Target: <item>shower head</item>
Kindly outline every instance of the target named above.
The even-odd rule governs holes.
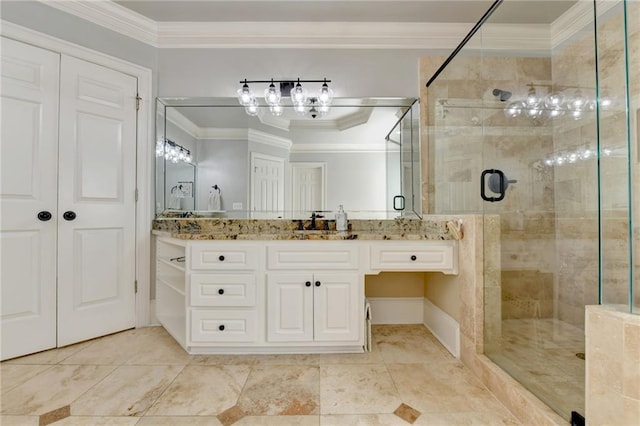
[[[503,102],[509,99],[512,95],[513,94],[509,91],[503,90],[496,88],[492,90],[493,95],[499,98],[499,100]]]

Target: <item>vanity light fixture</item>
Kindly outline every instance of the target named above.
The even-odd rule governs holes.
[[[168,160],[174,163],[178,163],[180,161],[187,163],[191,163],[192,159],[190,151],[182,146],[168,139],[159,139],[156,143],[156,157],[163,157]]]
[[[281,102],[284,95],[290,97],[294,109],[297,113],[304,114],[308,112],[313,118],[327,113],[333,99],[333,91],[328,84],[332,81],[325,78],[322,80],[302,80],[299,78],[295,80],[276,80],[272,78],[269,80],[246,80],[240,81],[241,88],[237,90],[237,97],[240,105],[244,106],[247,114],[253,116],[258,114],[259,106],[259,102],[255,94],[248,85],[250,84],[263,83],[269,83],[268,87],[264,91],[264,99],[271,112],[275,116],[281,116],[284,110]],[[317,95],[310,95],[306,87],[306,83],[322,83],[322,85]]]

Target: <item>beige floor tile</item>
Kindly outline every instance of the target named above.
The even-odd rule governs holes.
[[[9,415],[0,415],[0,425],[5,426],[39,426],[39,416],[31,416]]]
[[[22,357],[16,358],[3,362],[3,364],[57,364],[74,354],[90,346],[98,340],[94,339],[88,341],[79,343],[61,348],[53,349]]]
[[[319,355],[313,354],[278,354],[268,355],[264,354],[256,357],[254,365],[262,366],[267,365],[300,365],[319,366]]]
[[[192,365],[244,365],[251,366],[255,364],[256,360],[260,355],[192,355],[189,364]]]
[[[71,416],[56,422],[52,424],[55,426],[132,426],[138,424],[139,418],[137,417],[119,417],[107,416],[103,417],[93,416]]]
[[[158,333],[157,327],[148,327],[146,328],[134,329],[108,336],[95,340],[93,344],[81,350],[66,359],[60,363],[67,364],[98,365],[121,365],[132,358],[137,354],[147,352],[153,352],[148,348],[160,349],[153,345],[154,340],[153,333]],[[162,330],[159,332],[167,333]]]
[[[320,422],[318,414],[313,416],[248,416],[243,418],[234,424],[233,426],[319,426]]]
[[[371,352],[367,352],[352,354],[322,354],[318,355],[320,365],[337,364],[382,364],[383,362],[380,352],[376,344],[374,342]]]
[[[447,413],[424,413],[412,424],[415,426],[498,426],[502,425],[507,426],[516,426],[521,424],[517,419],[507,412],[502,411],[494,413],[486,412],[469,412]]]
[[[2,398],[2,414],[39,415],[57,409],[63,406],[68,405],[89,389],[102,380],[114,370],[114,366],[74,365],[56,365],[4,394]]]
[[[409,424],[394,414],[364,414],[360,415],[324,415],[320,416],[320,426],[402,426],[408,426]]]
[[[376,343],[383,359],[386,364],[433,362],[436,361],[451,360],[455,359],[446,349],[429,334],[408,334],[399,333],[396,335],[380,336],[376,337]]]
[[[241,391],[249,375],[250,367],[241,365],[219,366],[201,366],[189,365],[182,371],[149,411],[148,415],[165,415],[178,416],[183,415],[198,416],[214,416],[228,409],[236,404]]]
[[[143,416],[135,426],[223,426],[216,417],[204,416]]]
[[[34,377],[51,367],[51,365],[34,365],[6,364],[4,363],[0,365],[0,376],[2,393],[6,392]]]
[[[320,390],[321,414],[355,414],[392,413],[402,402],[385,365],[321,365]]]
[[[238,400],[238,406],[249,416],[276,415],[312,415],[319,414],[320,399],[319,394],[319,367],[314,366],[296,365],[286,366],[278,365],[254,366]]]
[[[120,366],[101,382],[71,404],[71,415],[127,416],[141,416],[155,401],[176,377],[183,367],[179,366]]]
[[[490,411],[503,409],[502,405],[495,398],[464,366],[457,362],[430,364],[405,364],[389,365],[388,369],[401,397],[402,401],[422,413],[473,411]]]
[[[156,335],[146,336],[142,338],[148,347],[154,347],[154,351],[145,350],[137,352],[125,363],[131,365],[187,365],[192,358],[169,334]]]

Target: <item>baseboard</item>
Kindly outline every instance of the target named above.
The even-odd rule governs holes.
[[[371,306],[371,324],[423,324],[423,297],[406,297],[402,298],[388,297],[381,297],[379,298],[367,298]]]
[[[460,359],[460,328],[458,322],[441,309],[434,304],[429,299],[423,298],[423,312],[424,324],[448,351],[456,358]]]

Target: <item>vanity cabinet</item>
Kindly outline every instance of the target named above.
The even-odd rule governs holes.
[[[158,320],[187,351],[194,354],[243,353],[362,352],[364,343],[364,274],[375,274],[383,270],[438,270],[450,274],[457,273],[457,243],[453,241],[338,241],[260,240],[244,241],[222,240],[183,240],[159,236],[156,240],[156,308]]]
[[[331,342],[358,341],[360,328],[359,317],[360,284],[357,273],[341,272],[311,272],[291,273],[279,272],[281,273],[270,273],[267,278],[267,341],[272,342]]]

